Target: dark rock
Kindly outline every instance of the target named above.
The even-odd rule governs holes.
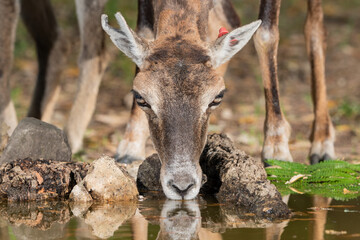
[[[0,170],[0,199],[6,199],[10,201],[40,200],[57,199],[67,199],[73,187],[85,177],[87,173],[89,164],[83,163],[59,162],[48,160],[33,160],[28,158],[26,159],[18,160],[1,165]]]
[[[200,163],[203,173],[207,176],[207,181],[200,190],[200,193],[215,195],[219,202],[224,203],[230,203],[241,211],[241,215],[247,212],[255,213],[258,217],[269,218],[289,218],[291,213],[287,205],[282,201],[281,196],[274,185],[268,181],[266,172],[261,161],[253,158],[247,155],[242,151],[236,149],[230,139],[223,135],[213,134],[208,136],[208,140],[200,159]],[[161,185],[159,180],[161,163],[157,155],[153,155],[145,160],[139,169],[137,183],[140,193],[145,194],[150,191],[158,191],[162,190]]]
[[[144,161],[139,167],[137,178],[137,187],[139,192],[155,191],[159,191],[162,192],[162,187],[160,181],[160,173],[161,163],[159,159],[157,154],[153,154]]]
[[[247,210],[259,216],[266,218],[289,218],[291,213],[287,205],[283,202],[280,194],[274,185],[267,179],[267,175],[262,162],[247,155],[234,147],[230,139],[223,135],[213,134],[208,137],[207,143],[200,159],[200,163],[204,174],[207,175],[208,182],[205,183],[201,191],[207,193],[215,193],[217,198],[220,202],[233,203],[237,206]]]
[[[13,161],[19,159],[29,158],[36,159],[50,159],[56,161],[63,161],[67,162],[71,161],[71,150],[66,136],[63,131],[52,125],[33,118],[24,118],[19,124],[14,131],[0,158],[0,164]]]
[[[92,202],[93,200],[99,202],[112,202],[137,200],[138,194],[135,181],[122,167],[117,165],[114,159],[104,156],[90,164],[86,163],[60,162],[49,160],[33,160],[29,158],[16,160],[12,162],[4,164],[0,166],[0,198],[10,202],[34,200],[39,201],[53,199],[70,199],[77,202]]]

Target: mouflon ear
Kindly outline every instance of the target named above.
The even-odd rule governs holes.
[[[117,12],[115,15],[117,21],[121,29],[116,29],[112,27],[108,24],[108,17],[105,13],[101,17],[101,21],[102,27],[106,33],[110,36],[110,38],[115,45],[126,55],[140,68],[141,68],[144,63],[148,53],[148,44],[146,40],[140,37],[131,29],[130,29],[121,13]]]
[[[233,30],[229,33],[218,38],[211,47],[211,58],[212,63],[215,68],[221,65],[226,62],[245,46],[245,45],[251,38],[261,24],[261,20],[258,20],[251,23]]]

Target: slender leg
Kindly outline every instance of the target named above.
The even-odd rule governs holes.
[[[311,67],[311,87],[315,118],[313,123],[311,136],[310,137],[312,144],[310,152],[310,159],[312,165],[321,161],[335,158],[334,142],[335,140],[335,132],[328,112],[327,103],[325,72],[325,53],[326,49],[325,36],[325,30],[323,24],[323,13],[321,4],[321,0],[308,0],[308,12],[305,27],[305,36],[308,56],[309,56]]]
[[[16,27],[19,13],[19,2],[12,0],[0,0],[0,14],[1,18],[0,23],[0,129],[2,124],[5,124],[9,127],[7,133],[11,135],[17,124],[17,119],[15,110],[14,105],[10,97],[10,82],[9,77],[12,65],[13,59],[13,54],[15,38]]]
[[[76,5],[81,37],[81,51],[79,61],[80,75],[78,88],[73,106],[72,107],[69,118],[66,124],[65,129],[71,148],[74,153],[80,150],[82,146],[82,142],[85,131],[90,121],[95,109],[96,101],[100,83],[106,68],[108,61],[105,51],[105,36],[100,23],[100,18],[107,0],[76,0]]]
[[[120,143],[117,149],[116,157],[117,161],[124,163],[130,163],[137,160],[144,160],[146,156],[145,155],[145,151],[146,141],[149,137],[149,133],[148,124],[145,113],[140,108],[133,100],[133,105],[132,107],[130,119],[127,125],[124,137]]]
[[[24,23],[28,31],[35,41],[39,68],[38,76],[28,114],[29,117],[41,118],[41,104],[44,96],[46,85],[46,78],[49,68],[49,56],[58,38],[59,34],[58,28],[53,9],[49,0],[21,0],[21,15]]]
[[[268,159],[275,159],[288,161],[292,161],[292,157],[289,150],[288,142],[291,131],[291,129],[281,110],[278,85],[277,66],[277,54],[279,37],[278,22],[281,0],[261,0],[259,18],[263,21],[260,27],[254,35],[255,46],[258,54],[261,67],[264,87],[266,106],[266,117],[264,125],[264,141],[262,153],[263,160]]]
[[[70,51],[69,45],[68,38],[60,32],[58,37],[50,54],[49,59],[49,63],[46,74],[46,79],[45,90],[43,98],[41,104],[41,120],[47,122],[51,122],[51,118],[53,114],[55,106],[61,90],[60,85],[60,77],[67,62],[67,58]]]

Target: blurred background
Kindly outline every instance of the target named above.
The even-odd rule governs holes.
[[[326,75],[327,79],[328,104],[337,135],[335,145],[337,156],[353,163],[360,163],[360,6],[360,0],[323,0],[327,36]],[[313,118],[310,88],[310,66],[306,54],[303,30],[307,6],[304,0],[287,0],[282,3],[280,18],[280,39],[278,59],[281,100],[282,108],[292,127],[290,149],[295,160],[301,162],[308,162],[307,156],[310,146],[308,139]],[[251,42],[232,59],[225,78],[228,91],[221,106],[210,119],[209,132],[224,132],[243,150],[256,157],[260,157],[263,138],[262,132],[265,110],[261,74],[254,44]],[[76,159],[82,161],[90,161],[103,154],[114,155],[117,145],[122,138],[129,115],[131,100],[130,92],[135,65],[107,39],[107,46],[111,59],[100,88],[96,110],[84,140],[84,150],[74,155]],[[59,24],[64,32],[69,36],[72,48],[70,58],[61,80],[62,90],[53,118],[52,123],[62,128],[69,114],[76,90],[79,71],[77,65],[79,50],[79,33],[73,0],[54,0],[53,2]],[[20,20],[18,26],[14,53],[15,57],[11,78],[12,91],[11,95],[16,107],[19,121],[26,116],[37,74],[37,63],[34,43]],[[137,10],[137,1],[133,0],[123,1],[109,0],[105,10],[110,17],[111,24],[115,26],[113,14],[120,10],[133,30],[136,26]],[[256,19],[258,15],[259,1],[247,0],[232,0],[244,25]],[[148,149],[149,154],[153,151],[149,140]]]

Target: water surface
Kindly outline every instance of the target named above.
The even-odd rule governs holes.
[[[293,218],[283,221],[275,221],[267,219],[259,219],[251,214],[247,214],[240,216],[225,204],[219,204],[213,199],[199,199],[191,201],[150,200],[146,199],[137,203],[111,204],[100,205],[96,204],[88,204],[76,205],[66,202],[28,203],[14,204],[4,203],[0,205],[0,239],[137,239],[225,239],[353,239],[360,239],[360,206],[359,199],[340,201],[319,196],[301,195],[290,195],[287,202],[293,213]]]

